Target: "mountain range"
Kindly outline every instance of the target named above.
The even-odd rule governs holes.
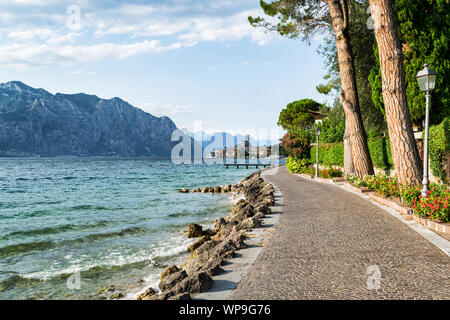
[[[169,117],[156,117],[133,106],[120,98],[102,99],[94,95],[51,93],[43,89],[36,89],[17,81],[0,84],[0,156],[87,156],[132,157],[169,157],[172,149],[176,142],[171,141],[172,132],[178,128]]]

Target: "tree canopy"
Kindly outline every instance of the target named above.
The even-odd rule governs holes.
[[[331,19],[328,6],[326,2],[318,0],[276,0],[269,3],[261,0],[260,5],[266,15],[277,18],[279,23],[273,24],[260,17],[249,17],[248,19],[251,25],[255,27],[261,27],[267,30],[273,31],[290,38],[301,38],[308,41],[315,33],[326,31],[331,32]]]
[[[312,115],[309,111],[319,111],[325,107],[321,104],[311,99],[304,99],[289,103],[281,112],[277,124],[277,125],[281,126],[284,130],[288,130],[304,129],[314,124],[314,119]]]

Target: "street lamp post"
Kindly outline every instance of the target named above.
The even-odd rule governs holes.
[[[320,128],[318,127],[315,128],[316,138],[316,164],[315,177],[318,177],[319,173],[319,144]]]
[[[423,187],[421,193],[422,197],[426,197],[427,195],[429,180],[428,150],[429,132],[429,111],[430,107],[431,93],[435,88],[437,73],[433,70],[428,68],[428,64],[424,64],[424,69],[418,72],[416,77],[419,84],[420,90],[426,94],[426,101],[425,124],[424,151],[423,168],[423,182],[422,180]]]

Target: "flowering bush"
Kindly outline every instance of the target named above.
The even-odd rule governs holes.
[[[311,150],[310,141],[310,135],[307,131],[303,130],[298,130],[296,131],[291,131],[287,133],[281,140],[281,144],[285,149],[288,155],[293,158],[298,159],[304,159],[310,157],[310,148]]]
[[[396,178],[384,175],[380,175],[372,176],[374,175],[369,175],[362,178],[351,176],[347,176],[347,181],[351,183],[357,187],[366,187],[373,190],[377,193],[387,198],[398,197],[400,196],[399,186],[398,186]]]
[[[311,175],[315,175],[315,168],[310,166],[309,165],[309,159],[296,159],[289,157],[286,161],[286,165],[289,171],[295,173],[302,173]],[[339,169],[327,168],[329,169],[319,170],[319,177],[326,178],[342,177],[343,175],[342,171],[338,170]]]
[[[402,202],[406,205],[411,207],[416,215],[433,220],[439,220],[445,222],[450,222],[450,208],[448,207],[449,191],[448,186],[431,183],[426,197],[421,196],[422,185],[412,186],[399,185],[395,177],[391,177],[383,175],[379,175],[375,176],[365,176],[363,179],[355,176],[347,176],[347,181],[357,187],[366,187],[373,190],[386,198],[401,197]]]
[[[332,168],[327,168],[329,169],[319,170],[319,177],[324,178],[330,178],[341,177],[343,176],[343,172],[341,170]]]
[[[421,190],[422,186],[420,185],[413,186],[407,185],[400,185],[400,188],[402,200],[403,203],[409,206],[411,206],[414,204],[414,200],[417,200],[421,194]]]
[[[449,190],[445,185],[430,185],[431,189],[427,192],[427,196],[423,198],[420,194],[417,199],[413,199],[413,203],[411,207],[414,209],[414,213],[419,216],[428,218],[432,220],[439,220],[445,222],[449,222],[450,214],[450,210],[448,206]]]
[[[360,187],[365,187],[366,185],[365,180],[357,176],[348,175],[347,177],[346,175],[346,181],[355,186],[359,188]]]

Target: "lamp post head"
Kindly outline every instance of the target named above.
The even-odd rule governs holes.
[[[435,89],[437,73],[433,70],[428,68],[428,64],[424,64],[424,69],[418,72],[418,73],[416,77],[421,91],[424,92],[430,92],[434,90]]]

